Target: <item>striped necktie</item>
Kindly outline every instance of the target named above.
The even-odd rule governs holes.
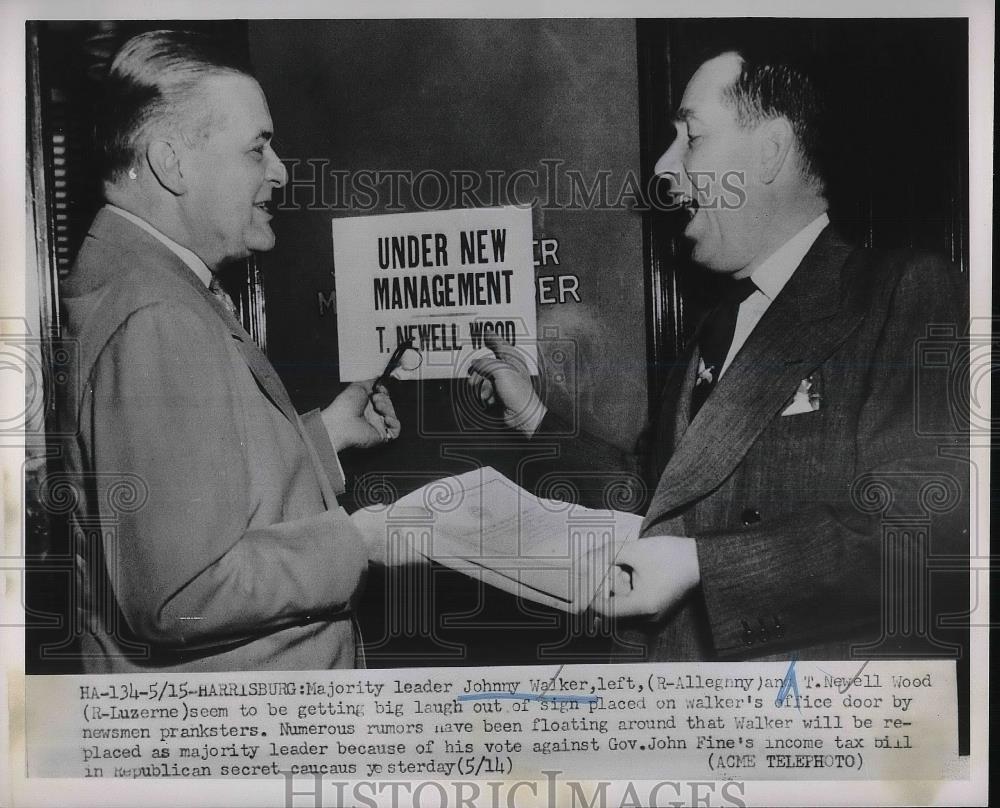
[[[211,281],[208,288],[211,293],[230,314],[239,322],[238,310],[229,295],[222,286],[217,276],[213,274]]]

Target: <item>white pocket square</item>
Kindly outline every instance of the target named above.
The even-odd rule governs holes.
[[[820,410],[821,400],[818,391],[814,390],[814,385],[811,377],[801,381],[792,400],[781,413],[781,417],[810,413]]]

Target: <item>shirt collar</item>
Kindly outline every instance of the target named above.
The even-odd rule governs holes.
[[[750,276],[757,287],[771,301],[775,298],[790,278],[822,231],[829,223],[828,213],[823,212],[784,244],[760,265]]]
[[[207,288],[210,284],[212,279],[212,273],[204,262],[192,251],[180,245],[159,231],[146,221],[130,212],[112,204],[106,204],[105,207],[110,210],[135,224],[160,241],[188,266],[203,283]]]

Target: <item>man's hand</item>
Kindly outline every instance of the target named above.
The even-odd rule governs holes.
[[[470,365],[469,381],[480,401],[486,406],[491,407],[497,404],[501,406],[503,419],[507,426],[528,436],[532,435],[544,417],[547,411],[532,387],[530,374],[523,358],[515,348],[493,332],[487,332],[484,336],[485,345],[493,352],[494,356],[475,359]]]
[[[630,617],[660,620],[680,602],[701,581],[695,539],[670,536],[655,536],[630,542],[621,547],[592,606],[597,614],[618,618]]]
[[[344,389],[330,405],[322,411],[321,416],[334,448],[338,451],[349,448],[365,448],[390,441],[399,437],[401,426],[386,390],[381,386],[372,394],[372,382],[354,382]]]

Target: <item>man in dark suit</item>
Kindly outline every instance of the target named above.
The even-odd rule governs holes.
[[[369,446],[398,436],[399,426],[387,397],[366,387],[353,383],[327,409],[299,416],[273,368],[234,316],[215,275],[226,263],[274,246],[268,206],[272,191],[286,182],[286,171],[270,144],[273,127],[264,95],[246,65],[200,34],[160,31],[137,36],[124,45],[111,66],[98,141],[105,163],[105,207],[98,213],[62,291],[67,339],[79,342],[76,373],[80,386],[60,402],[63,431],[76,432],[66,449],[66,470],[77,500],[73,516],[77,567],[83,593],[81,654],[87,671],[118,672],[163,670],[316,669],[356,665],[353,609],[379,537],[363,533],[336,501],[344,482],[336,451],[349,446]]]
[[[918,367],[916,349],[930,324],[948,324],[963,333],[965,316],[953,269],[936,256],[856,249],[843,241],[828,220],[819,131],[821,101],[809,76],[786,63],[754,61],[732,50],[705,61],[688,84],[675,118],[676,138],[655,169],[670,180],[674,202],[685,208],[693,259],[708,270],[728,277],[720,301],[699,326],[688,354],[668,379],[649,443],[649,481],[654,489],[638,540],[617,548],[605,589],[591,607],[617,619],[623,654],[661,661],[798,655],[813,658],[908,652],[897,631],[899,621],[926,626],[930,552],[962,555],[968,549],[967,516],[961,505],[969,467],[946,456],[961,449],[957,442],[923,435],[954,433],[945,386]],[[549,417],[508,346],[493,339],[495,358],[476,363],[472,376],[484,397],[497,397],[509,424],[527,434],[545,433]],[[918,516],[915,533],[900,536],[885,525]]]

